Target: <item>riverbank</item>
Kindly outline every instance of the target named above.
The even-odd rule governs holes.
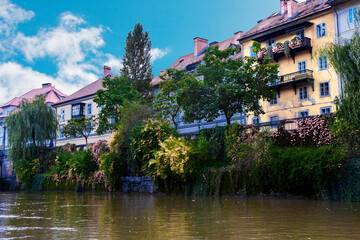
[[[202,196],[240,195],[248,196],[255,194],[287,193],[293,196],[305,196],[310,198],[343,201],[360,201],[360,174],[359,159],[349,157],[345,147],[339,144],[333,139],[328,126],[331,116],[317,116],[297,121],[297,131],[290,131],[280,128],[275,132],[255,126],[248,127],[237,124],[201,130],[196,138],[181,137],[168,121],[150,119],[137,126],[130,127],[126,124],[114,132],[111,142],[102,141],[89,145],[87,150],[78,150],[75,145],[68,144],[55,150],[39,149],[39,158],[15,161],[15,172],[27,190],[37,191],[46,190],[93,191],[127,192],[131,191],[152,192],[156,191],[171,194]],[[320,136],[315,132],[322,132]]]
[[[262,187],[261,182],[257,184],[252,176],[253,172],[244,173],[241,169],[231,168],[214,168],[204,170],[194,182],[172,187],[178,191],[164,192],[164,186],[157,183],[151,178],[147,177],[133,177],[123,178],[121,188],[115,190],[110,188],[107,181],[97,182],[86,180],[74,180],[70,181],[62,180],[58,181],[52,177],[44,174],[36,176],[32,183],[27,188],[28,191],[54,191],[77,192],[100,192],[104,193],[119,192],[127,193],[128,192],[151,193],[174,195],[205,196],[236,196],[262,198],[272,197],[290,199],[311,199],[324,200],[347,201],[360,201],[360,192],[359,188],[360,178],[360,165],[358,159],[351,159],[342,172],[340,177],[332,179],[329,183],[316,194],[296,194],[284,191],[276,191]],[[18,186],[18,190],[25,189]],[[278,178],[285,177],[278,175]],[[308,179],[302,179],[303,182]],[[266,190],[259,190],[262,188]]]

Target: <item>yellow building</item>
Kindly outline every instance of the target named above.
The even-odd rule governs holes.
[[[116,76],[111,74],[111,68],[107,66],[104,66],[104,76],[96,81],[86,86],[72,94],[66,97],[57,103],[52,105],[56,110],[56,112],[59,118],[59,133],[56,142],[56,146],[62,146],[68,143],[75,144],[78,146],[82,146],[86,145],[85,138],[66,138],[62,132],[63,126],[72,118],[77,118],[82,116],[86,116],[98,115],[101,110],[101,106],[97,106],[97,104],[93,102],[93,98],[96,96],[96,92],[100,89],[104,89],[102,86],[103,79],[108,77],[112,78]],[[98,135],[94,132],[90,132],[88,139],[88,143],[94,143],[99,140],[106,140],[108,141],[111,137],[111,132],[106,133],[102,135]]]
[[[263,50],[257,54],[260,64],[263,57],[269,53],[274,60],[279,63],[279,80],[270,86],[276,91],[276,99],[270,102],[262,102],[262,104],[265,114],[257,117],[252,114],[249,115],[247,123],[271,122],[328,113],[335,111],[334,100],[339,96],[339,83],[337,75],[328,63],[327,56],[322,56],[317,51],[324,45],[335,40],[335,27],[334,14],[329,5],[323,0],[308,0],[305,2],[299,3],[294,0],[280,0],[280,11],[275,13],[263,20],[258,21],[258,24],[248,32],[242,34],[239,39],[242,46],[242,51],[244,56],[252,56],[257,55],[252,52],[252,43],[255,41],[260,43]]]

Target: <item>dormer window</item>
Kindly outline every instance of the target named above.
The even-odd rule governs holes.
[[[71,114],[72,112],[72,118],[79,118],[83,116],[84,116],[84,105],[86,104],[82,103],[77,103],[79,104],[74,104],[72,105],[72,109]]]

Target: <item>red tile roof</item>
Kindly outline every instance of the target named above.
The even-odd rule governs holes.
[[[273,14],[268,17],[260,22],[254,27],[250,30],[241,35],[241,39],[245,39],[257,34],[279,27],[286,24],[294,22],[298,20],[331,8],[327,3],[326,5],[326,0],[313,0],[311,1],[306,1],[298,4],[298,12],[293,15],[293,17],[288,18],[287,13],[281,15],[280,11]]]
[[[101,89],[105,90],[102,85],[104,78],[101,78],[96,81],[84,87],[72,94],[52,105],[52,106],[56,106],[60,104],[68,102],[81,98],[93,95],[95,95],[96,92]],[[113,75],[109,75],[111,79],[118,76]]]
[[[15,107],[19,106],[24,99],[32,99],[36,96],[41,94],[45,94],[46,95],[45,102],[48,103],[54,103],[67,96],[61,92],[51,85],[50,87],[49,87],[34,89],[26,93],[19,97],[16,97],[11,100],[0,107],[3,108],[9,106],[15,106]]]
[[[205,55],[204,53],[196,57],[194,57],[194,53],[190,53],[188,54],[178,58],[169,68],[170,69],[175,69],[180,70],[191,64],[196,63],[201,61]],[[219,50],[224,50],[228,48],[233,45],[238,45],[237,39],[233,37],[220,42],[213,45],[211,46],[219,46]],[[161,79],[157,75],[151,82],[152,85],[156,85],[160,83]],[[237,58],[241,57],[241,53],[239,50],[233,58]]]

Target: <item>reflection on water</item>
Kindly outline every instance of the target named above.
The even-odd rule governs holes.
[[[55,193],[0,193],[0,238],[5,239],[360,239],[358,228],[360,224],[360,203],[350,203],[326,202],[307,200],[257,199],[248,199],[233,197],[212,198],[208,197],[193,197],[129,194]]]

